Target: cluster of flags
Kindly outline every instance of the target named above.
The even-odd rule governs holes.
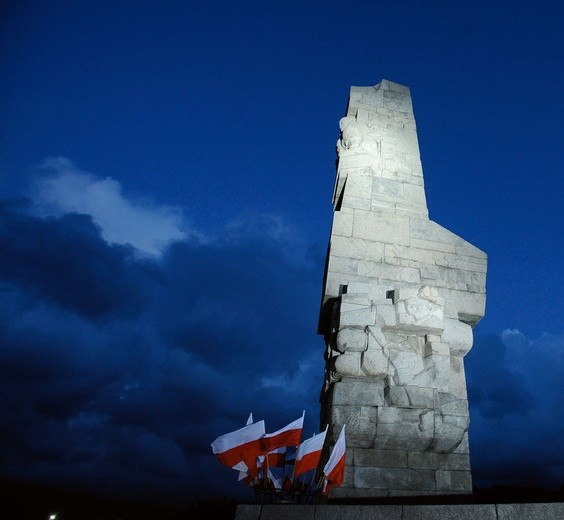
[[[249,486],[263,485],[274,492],[282,491],[291,492],[297,489],[303,492],[311,489],[315,491],[320,490],[326,497],[333,486],[341,486],[344,479],[345,457],[346,446],[345,439],[344,425],[318,480],[314,482],[325,444],[327,430],[301,441],[305,411],[302,416],[281,429],[272,433],[266,433],[264,420],[253,422],[252,412],[245,427],[216,438],[211,444],[212,451],[221,463],[239,472],[239,479]],[[282,468],[281,474],[275,468]],[[291,469],[285,474],[287,468]]]

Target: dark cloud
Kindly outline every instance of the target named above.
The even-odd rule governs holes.
[[[564,338],[545,334],[536,340],[530,340],[517,331],[504,331],[501,336],[478,337],[472,350],[467,357],[467,372],[471,422],[470,437],[472,465],[475,484],[483,486],[500,485],[526,485],[556,488],[564,485],[564,410],[562,406],[562,396],[564,392],[564,382],[561,377],[564,370]]]
[[[148,278],[145,265],[135,260],[133,248],[125,246],[110,246],[102,239],[99,227],[94,224],[90,215],[67,214],[57,218],[38,218],[22,212],[15,212],[6,207],[0,207],[0,276],[7,282],[23,288],[34,296],[45,299],[90,318],[97,318],[120,312],[130,312],[138,309],[149,285],[148,280],[139,281],[139,277]]]
[[[499,336],[492,335],[487,337],[477,337],[474,346],[465,361],[468,372],[468,387],[469,399],[476,411],[487,417],[501,417],[509,414],[522,412],[536,406],[535,399],[531,391],[525,384],[523,375],[510,369],[506,362],[507,348]]]
[[[88,216],[71,214],[56,218],[39,218],[26,213],[25,205],[3,204],[1,213],[0,242],[0,463],[4,477],[71,486],[77,489],[128,498],[142,495],[156,500],[183,501],[209,494],[247,497],[250,491],[238,482],[236,472],[220,465],[209,449],[215,437],[243,426],[250,412],[272,432],[306,412],[305,435],[319,431],[318,400],[323,368],[323,341],[315,334],[323,265],[323,247],[302,245],[280,221],[263,216],[242,219],[213,238],[172,242],[160,258],[143,258],[133,247],[109,245]],[[562,382],[562,339],[546,335],[533,342],[516,331],[505,331],[502,336],[478,337],[466,361],[472,424],[470,438],[474,477],[477,484],[563,482]]]
[[[278,223],[262,219],[262,237],[255,222],[248,226],[243,220],[217,238],[204,241],[183,241],[172,244],[161,258],[143,259],[132,247],[109,245],[87,215],[68,214],[58,218],[39,218],[26,213],[25,208],[4,204],[1,215],[0,248],[0,410],[2,414],[0,460],[5,476],[68,485],[85,490],[121,496],[152,495],[157,499],[186,500],[207,493],[248,494],[235,472],[218,464],[209,445],[217,436],[243,426],[250,411],[258,421],[265,418],[268,430],[276,430],[305,412],[308,435],[319,430],[317,396],[322,380],[322,340],[316,336],[315,320],[319,299],[321,266],[288,252],[297,245]]]

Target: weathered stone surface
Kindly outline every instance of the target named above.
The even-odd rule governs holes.
[[[377,498],[386,497],[390,496],[390,491],[386,489],[364,488],[364,489],[352,487],[345,487],[334,487],[331,491],[330,495],[332,499],[335,498],[337,499],[342,498]]]
[[[241,504],[237,506],[235,520],[260,520],[261,505]]]
[[[364,211],[356,211],[354,215],[352,236],[355,238],[373,240],[377,239],[377,241],[382,243],[397,244],[395,243],[409,245],[409,218],[402,216],[384,216],[379,213],[366,210]]]
[[[400,505],[384,505],[376,507],[367,505],[317,505],[315,511],[315,520],[341,520],[345,518],[352,520],[401,520],[402,508]]]
[[[384,397],[384,382],[380,380],[368,379],[359,379],[343,378],[333,390],[332,403],[334,405],[383,406],[385,402]]]
[[[337,335],[337,347],[340,352],[353,351],[358,352],[362,352],[366,350],[368,346],[368,339],[367,335],[363,330],[348,328],[342,328]]]
[[[468,431],[469,421],[469,416],[453,415],[443,415],[436,412],[435,421],[435,432],[433,442],[431,446],[432,450],[438,453],[451,453],[457,448],[462,441],[464,434]]]
[[[557,502],[553,503],[539,503],[497,504],[497,520],[561,520],[564,516],[564,502]]]
[[[387,406],[405,408],[414,408],[418,409],[425,408],[434,408],[436,399],[436,391],[431,388],[408,386],[390,386],[385,389],[385,397]]]
[[[355,352],[345,352],[345,353],[337,357],[335,361],[335,370],[337,374],[347,376],[361,376],[360,362],[361,358],[359,353]]]
[[[449,345],[440,341],[440,335],[438,340],[432,341],[427,340],[425,344],[425,356],[429,356],[434,354],[439,355],[445,356],[449,356],[450,352]],[[429,335],[425,336],[428,337]]]
[[[294,505],[250,505],[242,504],[237,506],[236,520],[257,520],[267,518],[276,518],[296,520],[309,520],[313,519],[334,520],[345,518],[352,520],[473,520],[559,520],[564,517],[564,503],[555,502],[551,503],[473,504],[398,505],[349,505],[325,504],[298,506]],[[349,495],[339,494],[344,490],[334,487],[334,498],[354,497],[421,496],[435,493],[427,491],[394,490],[370,489],[366,490],[354,489],[349,490]]]
[[[436,475],[437,491],[453,492],[453,493],[457,492],[472,493],[472,480],[470,471],[437,470]]]
[[[377,377],[384,379],[389,374],[389,364],[388,359],[383,349],[371,349],[362,355],[361,368],[366,375]]]
[[[325,385],[321,397],[324,421],[329,421],[333,433],[347,425],[347,446],[354,451],[347,461],[344,487],[332,489],[332,497],[408,496],[414,494],[466,493],[471,487],[468,447],[468,407],[463,358],[473,344],[472,328],[484,316],[487,257],[482,251],[428,218],[419,148],[409,89],[386,80],[373,87],[351,87],[347,113],[339,122],[337,174],[333,199],[335,212],[328,252],[319,329],[327,344]]]
[[[439,392],[438,396],[439,398],[439,405],[440,413],[446,415],[453,415],[468,416],[468,401],[465,399],[461,399],[457,397],[452,394]]]
[[[441,341],[449,345],[450,351],[452,355],[462,357],[470,350],[473,342],[473,337],[472,330],[470,326],[457,320],[447,319],[445,322],[445,326],[441,337]]]
[[[467,399],[466,381],[464,367],[463,358],[451,356],[450,359],[450,375],[449,392],[460,399]]]
[[[453,452],[453,453],[458,454],[458,453],[469,454],[469,447],[468,432],[466,432],[463,436],[463,438],[460,444]]]
[[[410,467],[408,463],[408,451],[399,451],[375,449],[354,449],[354,464],[356,467],[361,466],[375,466],[384,468],[387,467],[396,467],[405,468]],[[428,468],[432,470],[436,468]]]
[[[408,467],[418,469],[454,470],[459,471],[470,471],[470,463],[469,458],[466,454],[444,453],[446,454],[431,452],[408,452],[407,455]]]
[[[369,447],[373,445],[376,434],[376,426],[378,419],[378,408],[373,406],[355,406],[337,405],[332,407],[331,420],[333,424],[346,424],[348,432],[347,437],[347,444],[350,448],[359,447]]]
[[[381,449],[398,450],[413,450],[424,451],[428,449],[434,439],[434,411],[431,409],[406,409],[394,407],[380,407],[378,411],[377,440],[378,445]]]
[[[496,508],[494,504],[442,504],[440,505],[409,505],[403,506],[402,512],[403,514],[402,519],[407,520],[497,520],[496,513]]]
[[[360,467],[358,466],[354,468],[354,484],[356,488],[385,489],[402,489],[416,491],[421,491],[425,490],[432,491],[436,490],[435,483],[435,472],[430,470],[407,468],[390,468],[368,467]]]
[[[315,505],[301,504],[294,504],[290,507],[278,504],[266,504],[261,506],[260,520],[313,520],[315,512]]]

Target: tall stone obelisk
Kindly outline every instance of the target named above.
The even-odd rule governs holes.
[[[329,423],[333,440],[346,423],[347,461],[344,486],[332,489],[332,497],[368,497],[455,494],[466,494],[472,491],[468,439],[469,417],[463,358],[473,344],[472,328],[484,315],[487,254],[428,218],[419,148],[409,88],[383,79],[377,86],[351,87],[347,115],[340,120],[337,174],[333,198],[334,214],[326,265],[319,328],[326,341],[326,371],[322,395],[322,427]]]

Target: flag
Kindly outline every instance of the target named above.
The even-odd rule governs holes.
[[[249,473],[247,465],[243,462],[241,462],[234,466],[233,469],[238,470],[238,481],[245,479],[249,476],[250,476]]]
[[[274,488],[274,490],[283,488],[282,487],[282,481],[279,477],[278,479],[268,468],[267,475],[268,479],[268,483]]]
[[[244,462],[249,467],[254,464],[254,461],[261,451],[261,445],[260,440],[265,432],[265,426],[264,419],[256,423],[252,423],[240,429],[221,436],[215,439],[211,445],[213,452],[221,463],[232,468],[240,462]]]
[[[292,490],[293,482],[288,476],[284,476],[283,482],[282,483],[281,490],[287,493],[291,491]]]
[[[326,497],[333,486],[340,486],[344,480],[345,458],[346,443],[345,440],[345,424],[342,429],[336,443],[326,464],[323,471],[325,478],[323,493]]]
[[[285,465],[293,466],[295,462],[297,447],[288,447],[286,448],[285,459]]]
[[[243,462],[240,462],[240,463],[233,467],[233,469],[239,470],[238,478],[238,482],[246,478],[248,474],[248,469],[247,465]],[[253,415],[251,411],[247,420],[246,424],[247,426],[253,423]]]
[[[327,429],[323,432],[318,434],[302,442],[299,447],[297,452],[294,469],[294,478],[296,478],[310,470],[316,468],[319,462],[324,444]]]
[[[269,452],[265,455],[259,455],[258,460],[260,466],[269,467],[285,467],[285,457],[286,447],[281,447]],[[266,463],[265,461],[266,457],[268,459]]]
[[[305,409],[302,416],[302,417],[294,421],[283,428],[273,433],[264,435],[261,440],[261,444],[263,452],[269,452],[277,448],[287,446],[298,446],[300,443],[301,435],[303,427],[303,422],[305,414]]]

